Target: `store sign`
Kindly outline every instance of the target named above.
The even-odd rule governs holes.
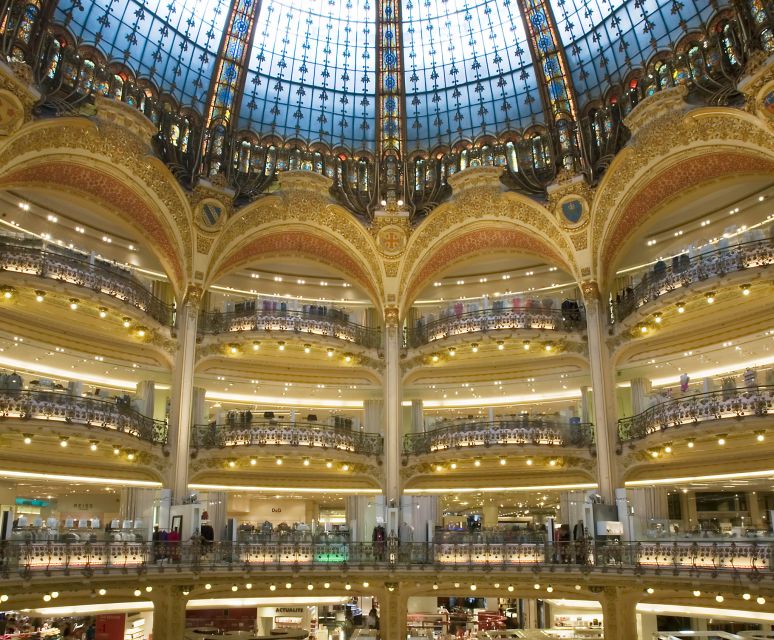
[[[304,613],[304,607],[276,607],[276,614],[285,614],[300,613]]]
[[[49,501],[39,499],[19,498],[18,497],[14,500],[16,505],[24,506],[47,507],[50,505]]]
[[[96,616],[95,625],[95,640],[124,640],[125,618],[127,614],[121,613],[115,613],[113,614],[104,614]]]

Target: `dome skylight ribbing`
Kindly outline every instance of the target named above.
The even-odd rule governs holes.
[[[207,118],[213,76],[219,76],[218,93],[230,115],[233,104],[235,126],[258,134],[372,151],[377,146],[378,56],[394,54],[377,49],[377,12],[383,0],[267,0],[257,3],[241,0],[243,12],[232,12],[233,0],[60,0],[53,21],[66,27],[81,45],[93,45],[111,62],[118,62]],[[676,44],[687,32],[701,30],[717,9],[728,4],[704,0],[399,0],[402,24],[402,60],[393,61],[402,71],[404,99],[398,111],[405,117],[405,150],[428,149],[487,134],[494,135],[553,120],[563,104],[573,110],[572,87],[580,105],[602,96],[611,84],[620,83],[630,69],[641,66],[656,52]],[[225,34],[242,35],[247,47],[242,60],[218,62],[219,52]],[[555,53],[564,50],[564,61]]]

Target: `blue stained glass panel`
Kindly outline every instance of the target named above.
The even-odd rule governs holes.
[[[82,3],[83,10],[78,9],[82,2],[70,0],[62,0],[56,8],[55,21],[66,25],[83,43],[93,45],[104,53],[108,60],[124,63],[139,75],[152,79],[159,88],[171,94],[182,104],[190,105],[203,112],[207,93],[230,4],[229,0],[98,0]]]
[[[484,133],[495,134],[508,129],[519,129],[544,120],[542,107],[523,19],[516,0],[402,0],[402,7],[407,134],[409,148],[430,148],[442,144],[452,144],[461,139],[473,139]]]
[[[355,148],[373,149],[375,145],[376,90],[375,7],[371,0],[310,0],[300,3],[289,0],[264,0],[260,10],[240,113],[240,126],[265,134],[274,133],[286,139],[297,137],[309,142],[321,141],[333,146],[340,144]]]
[[[563,41],[569,66],[572,72],[572,79],[581,104],[603,95],[610,84],[621,82],[632,67],[643,67],[656,51],[671,48],[689,31],[702,28],[715,12],[709,0],[549,0],[556,20],[559,38]],[[722,6],[728,2],[718,2]]]

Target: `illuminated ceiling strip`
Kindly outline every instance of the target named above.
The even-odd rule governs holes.
[[[194,599],[187,602],[186,609],[209,608],[228,608],[283,605],[334,605],[349,601],[350,596],[320,596],[286,597],[223,598]],[[22,609],[23,612],[43,616],[64,616],[112,613],[152,611],[154,606],[152,601],[127,602],[51,607],[44,607],[32,609]]]
[[[215,391],[207,391],[205,395],[205,400],[215,400],[223,402],[233,402],[292,407],[295,406],[305,408],[342,408],[363,409],[363,400],[341,400],[282,397],[265,396],[219,392]]]
[[[740,479],[751,478],[774,477],[774,469],[769,470],[707,475],[653,479],[630,481],[625,482],[626,487],[648,486],[652,485],[675,484],[687,483],[699,481]]]
[[[774,364],[774,356],[770,356],[763,358],[737,363],[723,367],[719,367],[712,369],[708,369],[692,372],[688,372],[689,377],[694,380],[722,375],[730,373],[742,371],[748,368],[757,368]],[[680,375],[651,379],[652,386],[661,386],[680,383]]]
[[[682,616],[689,614],[718,618],[722,617],[752,619],[758,621],[774,621],[774,613],[764,613],[760,611],[750,611],[712,607],[691,606],[651,603],[637,603],[636,610],[640,613],[673,613]],[[567,607],[577,609],[586,609],[602,611],[601,602],[590,600],[555,599],[551,599],[546,601],[558,607]]]
[[[190,600],[187,604],[186,609],[209,608],[236,608],[262,606],[285,606],[290,604],[315,606],[316,605],[334,605],[350,601],[352,597],[342,596],[303,596],[289,597],[263,597],[241,598],[218,598],[196,599]]]
[[[120,478],[110,478],[86,476],[62,474],[57,474],[33,472],[0,469],[0,478],[36,479],[43,480],[54,480],[66,482],[74,482],[88,484],[111,486],[119,485],[137,487],[160,488],[163,486],[161,482]]]
[[[423,408],[446,408],[459,407],[463,408],[472,407],[485,407],[518,404],[525,403],[525,404],[555,400],[577,399],[581,397],[581,391],[578,389],[558,392],[539,394],[516,395],[496,397],[489,397],[468,399],[462,398],[435,400],[423,400]]]
[[[312,302],[326,302],[350,307],[355,305],[366,306],[371,306],[372,302],[368,300],[357,300],[329,298],[318,298],[306,297],[298,295],[270,293],[261,292],[256,290],[245,290],[232,287],[217,285],[211,285],[208,290],[241,294],[252,297],[271,298],[281,300],[296,300]],[[293,285],[289,275],[287,284]],[[308,276],[302,277],[312,279]]]
[[[690,614],[716,618],[742,618],[760,623],[765,621],[770,622],[774,622],[774,613],[767,613],[760,611],[749,611],[734,609],[726,609],[714,607],[706,607],[662,604],[638,603],[636,606],[638,612],[643,613],[671,613],[682,617]]]
[[[349,488],[297,487],[258,486],[230,485],[199,483],[188,483],[188,489],[215,491],[230,491],[279,494],[288,493],[315,494],[371,495],[381,495],[381,489],[373,488]]]
[[[135,390],[137,386],[135,382],[85,373],[81,374],[75,374],[71,371],[56,368],[38,364],[34,364],[16,359],[0,356],[0,365],[15,370],[26,370],[26,371],[58,378],[62,378],[70,380],[76,380],[93,384],[129,390]]]
[[[596,489],[598,485],[595,483],[579,483],[577,484],[545,485],[539,486],[501,487],[484,487],[478,488],[472,487],[458,488],[454,487],[434,488],[424,488],[404,489],[405,494],[421,495],[446,494],[453,493],[457,494],[476,493],[520,493],[538,491],[561,490],[591,490]]]

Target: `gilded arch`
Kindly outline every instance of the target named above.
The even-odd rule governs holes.
[[[617,156],[606,173],[596,193],[592,206],[592,246],[596,249],[593,258],[594,271],[603,284],[608,279],[615,260],[625,243],[638,228],[658,208],[685,191],[719,178],[737,175],[772,174],[774,170],[774,138],[759,118],[738,110],[714,107],[689,111],[671,109],[655,115],[650,123],[638,125],[645,120],[646,109],[635,124],[634,136],[628,147]],[[673,102],[674,98],[667,95],[660,99],[665,103]],[[658,100],[649,106],[659,108]]]
[[[192,237],[190,207],[177,182],[160,161],[149,156],[150,149],[127,130],[109,123],[95,124],[84,119],[69,118],[52,121],[39,121],[30,124],[9,138],[0,148],[0,188],[7,189],[22,187],[59,190],[90,199],[105,208],[142,234],[166,270],[176,294],[183,292],[188,277]]]

